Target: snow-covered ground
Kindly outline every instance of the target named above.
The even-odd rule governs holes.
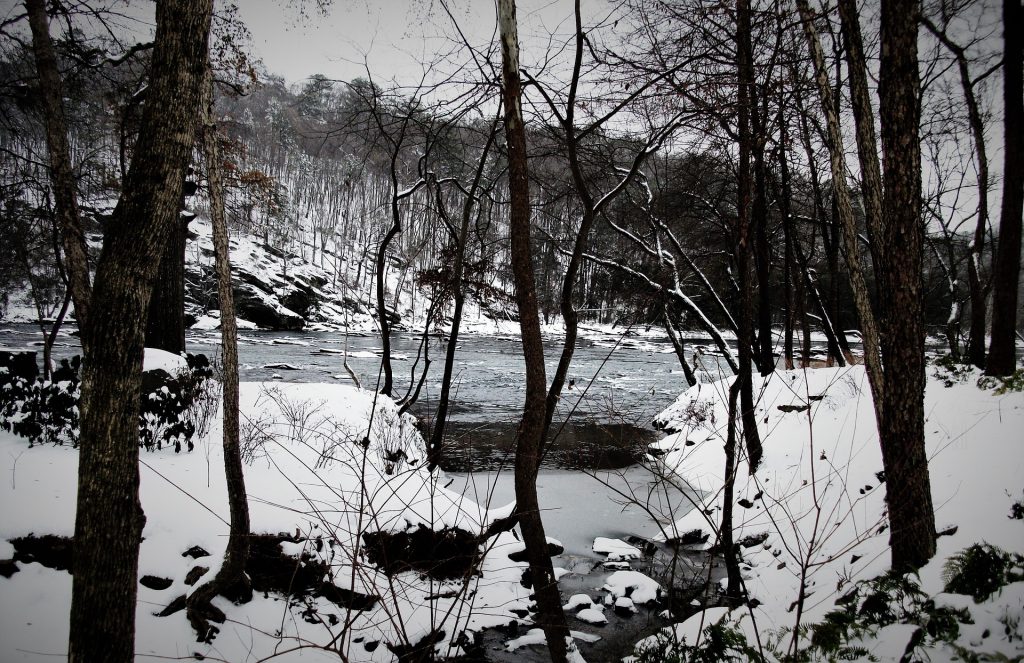
[[[726,620],[746,634],[747,641],[786,652],[791,646],[794,627],[819,623],[857,583],[885,573],[890,562],[881,455],[869,386],[862,365],[842,368],[779,372],[762,380],[754,376],[758,424],[764,447],[763,463],[752,477],[744,458],[739,464],[735,492],[735,537],[741,544],[744,584],[757,607],[728,611],[718,608],[697,615],[678,627],[678,637],[686,635],[688,645],[695,645],[701,625]],[[946,387],[931,364],[925,403],[929,471],[938,532],[938,553],[919,573],[920,588],[940,604],[967,608],[975,624],[961,626],[957,645],[1018,661],[1024,653],[1020,624],[1024,616],[1024,582],[1015,582],[980,604],[967,597],[943,593],[945,560],[973,544],[987,542],[1009,552],[1024,553],[1024,520],[1009,518],[1013,505],[1024,498],[1024,392],[999,393],[976,386],[978,372],[970,372]],[[705,501],[663,533],[668,538],[699,530],[708,536],[705,546],[713,545],[722,507],[728,380],[690,389],[658,417],[673,433],[657,444],[665,467],[705,493]],[[918,627],[895,623],[863,637],[863,648],[878,660],[900,661]],[[956,654],[947,644],[926,642],[917,653],[948,661]],[[806,589],[802,611],[796,604],[801,581]]]
[[[457,528],[474,537],[509,510],[451,492],[445,476],[426,472],[422,437],[389,399],[344,385],[273,383],[242,384],[243,437],[253,533],[278,536],[280,551],[324,571],[330,584],[376,600],[357,611],[322,595],[288,599],[274,592],[260,592],[245,606],[217,599],[229,618],[212,644],[198,643],[183,613],[155,616],[175,599],[190,592],[196,565],[216,573],[227,539],[227,503],[217,422],[190,454],[171,451],[142,452],[142,501],[147,517],[140,557],[140,575],[165,579],[166,588],[138,587],[137,651],[140,656],[185,657],[197,655],[225,660],[337,660],[339,648],[353,661],[394,661],[393,649],[443,631],[431,647],[441,656],[463,652],[462,634],[516,622],[529,627],[530,591],[522,586],[521,541],[510,531],[481,542],[478,570],[463,577],[431,575],[422,565],[406,571],[392,568],[366,544],[378,532],[413,535]],[[800,624],[817,624],[857,582],[880,575],[888,565],[881,464],[870,394],[862,367],[780,372],[757,384],[758,414],[765,451],[762,467],[750,478],[742,464],[736,490],[737,539],[747,539],[741,568],[756,608],[708,610],[670,630],[693,645],[706,625],[720,621],[733,624],[753,642],[785,652],[798,616],[794,606],[802,576],[806,593]],[[920,586],[940,605],[967,609],[976,624],[961,628],[961,645],[1014,658],[1024,654],[1018,630],[1003,628],[1024,618],[1024,582],[1013,583],[983,602],[943,592],[943,561],[972,544],[984,541],[1012,552],[1024,552],[1024,521],[1007,518],[1014,503],[1024,501],[1024,393],[978,389],[974,373],[947,387],[938,377],[929,377],[926,406],[930,474],[939,530],[955,532],[940,537],[937,558],[920,572]],[[0,562],[16,557],[11,540],[31,535],[72,535],[78,452],[65,446],[28,446],[24,440],[0,432]],[[663,532],[665,538],[703,528],[712,544],[720,510],[727,382],[714,382],[689,389],[660,418],[673,432],[660,443],[659,463],[704,492],[707,501]],[[45,660],[65,653],[72,576],[36,562],[17,561],[14,575],[0,579],[0,661]],[[566,599],[571,624],[599,628],[611,613],[627,614],[662,596],[658,582],[627,568],[609,577],[603,589]],[[899,660],[917,627],[895,624],[862,636],[864,649],[882,660]],[[620,540],[597,538],[592,549],[626,565],[640,551]],[[541,642],[533,631],[507,645],[511,649]],[[953,653],[944,644],[933,645],[932,660],[948,660]],[[154,355],[148,360],[173,368],[171,358]],[[194,559],[195,547],[210,554]]]
[[[386,644],[413,643],[436,628],[446,633],[435,646],[441,654],[459,653],[458,634],[518,620],[514,610],[526,614],[529,591],[520,584],[523,564],[507,558],[522,546],[511,533],[501,534],[486,542],[480,572],[460,580],[435,580],[416,571],[387,575],[366,560],[366,549],[354,553],[361,536],[375,532],[410,532],[457,527],[476,535],[503,509],[494,511],[447,490],[423,468],[424,446],[410,416],[399,416],[391,400],[338,384],[242,383],[243,441],[247,454],[246,476],[253,533],[284,534],[283,553],[326,563],[334,585],[380,599],[369,609],[351,612],[325,598],[286,599],[257,592],[253,602],[238,607],[219,599],[229,618],[212,645],[198,643],[182,611],[166,617],[155,616],[175,598],[192,590],[185,580],[195,565],[207,567],[206,578],[218,569],[227,540],[227,503],[218,423],[190,455],[167,450],[142,454],[141,498],[147,517],[140,557],[140,577],[150,575],[171,581],[161,591],[139,586],[137,618],[137,654],[171,657],[199,655],[230,661],[252,660],[295,649],[279,660],[338,660],[330,648],[346,650],[352,660],[393,660]],[[10,540],[32,534],[70,536],[74,528],[77,452],[66,446],[35,446],[6,433],[0,435],[0,504],[0,560],[15,556]],[[32,563],[17,563],[18,571],[0,582],[0,661],[43,660],[66,652],[71,575]],[[185,553],[197,546],[210,554],[195,559]],[[462,599],[474,595],[472,608]]]

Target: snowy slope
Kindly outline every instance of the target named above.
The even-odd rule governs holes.
[[[740,462],[735,491],[736,540],[742,542],[742,571],[747,589],[757,608],[735,610],[730,616],[755,643],[755,632],[768,642],[771,634],[789,633],[796,625],[817,623],[857,581],[875,577],[888,569],[889,557],[884,485],[879,475],[882,465],[870,391],[863,366],[842,368],[779,372],[763,380],[754,376],[758,423],[764,446],[764,460],[756,474],[750,477],[745,458]],[[975,543],[984,541],[1012,552],[1024,552],[1024,521],[1008,519],[1012,504],[1024,497],[1024,393],[999,394],[976,386],[976,372],[948,387],[935,375],[929,377],[926,394],[926,430],[932,493],[940,536],[935,560],[919,572],[922,590],[931,595],[943,593],[942,564],[950,556]],[[658,417],[673,433],[656,445],[666,466],[705,493],[704,504],[679,520],[667,538],[699,530],[708,536],[705,546],[713,544],[721,510],[728,381],[692,387]],[[997,617],[1024,618],[1024,583],[1015,583],[986,603],[971,608],[981,625],[974,636],[988,629],[990,636],[971,645],[1012,657],[1024,655],[1021,639],[1006,635]],[[869,649],[882,660],[899,660],[916,628],[886,627],[884,634],[867,639]],[[801,614],[795,604],[802,577],[807,594]],[[934,660],[947,660],[953,652],[938,646]],[[703,617],[707,625],[723,615],[717,611]],[[690,634],[700,615],[682,629]],[[958,604],[966,597],[943,599]]]
[[[440,653],[457,653],[460,633],[518,621],[526,612],[529,591],[519,583],[524,565],[507,557],[522,546],[510,533],[500,534],[486,543],[479,572],[464,579],[436,580],[413,570],[387,575],[366,559],[365,535],[376,532],[406,532],[455,526],[476,535],[496,516],[508,515],[505,510],[492,510],[445,489],[423,466],[424,445],[409,416],[399,416],[393,402],[372,393],[337,385],[244,383],[242,387],[243,443],[246,450],[246,478],[253,533],[285,534],[282,552],[326,564],[334,586],[379,599],[370,609],[348,611],[324,597],[284,600],[280,595],[257,593],[253,601],[240,607],[218,598],[229,619],[212,645],[197,643],[183,611],[162,618],[153,615],[192,588],[185,580],[194,566],[207,566],[206,578],[217,572],[227,539],[227,506],[218,424],[190,455],[163,451],[143,453],[141,497],[147,518],[140,558],[140,576],[153,575],[171,581],[165,590],[139,586],[137,654],[175,657],[195,654],[232,661],[254,660],[281,651],[280,660],[337,660],[337,655],[319,647],[341,647],[353,661],[392,661],[388,644],[414,643],[433,629],[445,632],[435,646]],[[73,532],[78,452],[67,447],[39,446],[30,449],[24,440],[5,434],[0,437],[0,504],[0,561],[15,555],[9,540],[32,533],[68,536]],[[33,563],[17,562],[18,571],[8,579],[0,578],[0,661],[45,660],[66,651],[71,575]],[[197,546],[210,554],[195,559],[183,554]],[[474,596],[473,609],[462,599]]]

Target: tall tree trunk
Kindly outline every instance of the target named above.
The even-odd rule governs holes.
[[[729,387],[727,435],[725,450],[726,460],[722,501],[722,512],[719,537],[719,543],[727,571],[727,581],[726,600],[734,604],[739,604],[743,598],[743,586],[734,534],[733,514],[734,510],[734,487],[737,474],[737,400],[742,378],[738,376]]]
[[[924,433],[924,401],[925,371],[922,302],[923,223],[921,216],[921,167],[919,133],[920,109],[920,84],[917,53],[917,37],[920,0],[881,0],[881,50],[879,91],[886,222],[880,231],[878,266],[882,356],[885,369],[885,406],[880,431],[890,529],[893,568],[902,572],[923,566],[935,553],[936,536]]]
[[[967,350],[967,361],[979,368],[985,368],[985,342],[987,289],[981,279],[981,267],[989,218],[988,204],[989,168],[987,151],[984,134],[984,122],[974,89],[975,82],[971,80],[968,58],[964,48],[956,44],[930,21],[925,19],[924,24],[956,58],[961,86],[967,108],[977,167],[978,195],[977,218],[968,261],[968,279],[971,307],[971,312]]]
[[[522,112],[515,0],[497,0],[502,56],[502,91],[505,116],[504,120],[509,157],[511,260],[526,368],[526,396],[522,420],[519,428],[515,462],[515,489],[518,515],[529,562],[530,576],[538,608],[536,620],[544,631],[552,663],[562,663],[566,660],[570,644],[570,638],[547,545],[537,496],[536,483],[545,426],[546,375],[533,270],[530,236],[530,203],[524,119]]]
[[[1019,0],[1003,0],[1004,33],[1004,169],[999,238],[993,272],[993,300],[992,337],[986,371],[989,375],[1002,376],[1011,374],[1016,368],[1015,344],[1016,320],[1019,313],[1017,297],[1019,282],[1022,229],[1022,207],[1024,203],[1024,110],[1024,84],[1022,80],[1024,13]]]
[[[230,520],[230,531],[222,565],[214,577],[191,593],[187,603],[188,618],[199,638],[209,643],[218,630],[209,624],[210,619],[222,624],[226,616],[210,602],[218,594],[229,594],[231,599],[247,601],[251,599],[251,588],[245,571],[249,554],[250,522],[239,435],[239,389],[237,331],[231,275],[230,248],[224,200],[223,174],[218,133],[213,111],[214,100],[212,71],[208,70],[204,86],[202,142],[206,164],[221,319],[221,339],[223,374],[222,390],[223,452]]]
[[[882,182],[874,123],[874,113],[871,104],[863,43],[856,4],[856,0],[837,0],[842,27],[842,34],[848,66],[852,106],[856,128],[855,135],[861,171],[862,193],[867,222],[868,237],[872,244],[882,225]],[[881,265],[875,262],[876,276]]]
[[[64,260],[68,283],[75,309],[75,316],[81,330],[87,324],[91,295],[87,246],[77,200],[77,188],[71,161],[67,125],[63,104],[63,87],[58,68],[57,58],[49,32],[49,23],[44,0],[26,0],[36,66],[39,79],[50,164],[50,178],[54,193],[55,210],[65,255]],[[83,336],[83,351],[88,350]]]
[[[163,255],[159,260],[160,265],[156,282],[147,313],[145,336],[146,347],[153,347],[176,354],[185,352],[185,323],[184,318],[185,288],[185,255],[187,240],[187,229],[192,215],[183,215],[173,228]]]
[[[192,150],[206,59],[212,0],[165,0],[156,6],[156,30],[146,106],[143,112],[138,143],[117,205],[107,227],[90,305],[104,315],[90,316],[83,332],[85,355],[83,366],[81,434],[70,627],[69,660],[76,662],[133,661],[139,543],[145,519],[139,499],[138,422],[145,314],[160,258],[178,214],[183,177]]]
[[[754,183],[753,200],[751,211],[751,219],[755,235],[754,253],[758,288],[758,304],[757,365],[762,376],[768,375],[775,370],[774,345],[772,333],[772,302],[770,281],[771,269],[771,251],[768,228],[767,178],[764,149],[766,118],[763,117],[757,93],[757,86],[753,78],[753,64],[751,60],[750,67],[749,104],[751,109],[750,118]]]
[[[854,214],[847,184],[843,141],[832,88],[829,82],[823,52],[810,7],[807,0],[797,0],[797,5],[806,40],[814,66],[816,81],[827,126],[827,137],[835,203],[838,213],[842,240],[848,268],[848,273],[861,326],[865,365],[875,402],[876,420],[881,431],[885,402],[885,388],[878,334],[874,313],[869,298],[867,285],[861,265]]]
[[[751,12],[749,0],[736,0],[737,29],[738,115],[739,154],[737,238],[736,259],[741,302],[738,342],[741,419],[743,423],[743,433],[747,448],[750,473],[753,474],[759,464],[763,452],[758,431],[752,389],[753,353],[753,299],[750,264],[751,247],[751,201],[752,193],[751,162],[751,149],[754,138],[751,131],[750,116],[754,79],[751,37]]]
[[[476,203],[475,197],[479,189],[490,151],[498,129],[498,117],[489,134],[487,142],[480,156],[473,182],[467,194],[462,211],[461,220],[457,237],[456,260],[453,268],[452,283],[454,306],[451,329],[447,343],[440,390],[433,428],[428,445],[429,469],[433,470],[439,463],[442,451],[447,420],[455,357],[464,305],[465,295],[463,281],[463,275],[470,223]],[[438,206],[440,214],[447,215],[438,185]]]
[[[791,213],[791,186],[787,152],[789,140],[785,116],[783,111],[785,100],[780,93],[778,119],[780,137],[779,152],[778,156],[781,182],[781,191],[779,197],[779,206],[783,224],[784,254],[784,305],[785,309],[783,351],[785,367],[789,371],[795,367],[794,358],[794,329],[796,321],[793,282],[793,275],[795,263],[794,243],[795,239]]]

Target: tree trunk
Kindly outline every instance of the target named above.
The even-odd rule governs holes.
[[[174,226],[163,254],[159,260],[159,270],[148,309],[145,336],[146,347],[156,348],[176,354],[185,353],[185,322],[184,318],[185,288],[185,254],[187,239],[187,229],[192,216],[183,216]]]
[[[825,66],[824,55],[807,0],[797,0],[797,5],[806,40],[812,59],[822,107],[826,117],[828,146],[835,204],[837,209],[849,276],[862,332],[865,365],[875,402],[876,421],[881,431],[885,404],[885,388],[878,334],[874,313],[869,298],[867,285],[861,266],[854,214],[847,184],[843,141],[832,89]]]
[[[221,321],[221,337],[223,376],[222,386],[223,450],[230,519],[230,531],[222,565],[215,577],[196,589],[188,598],[187,611],[189,620],[201,640],[210,642],[218,630],[209,624],[209,619],[222,624],[226,616],[210,602],[218,595],[228,594],[230,598],[247,602],[252,596],[250,585],[245,571],[249,554],[250,521],[239,436],[239,389],[237,331],[231,275],[230,249],[224,201],[223,175],[218,133],[213,112],[213,73],[208,69],[204,87],[202,141],[207,173]]]
[[[967,108],[977,167],[978,195],[977,218],[968,261],[968,278],[971,307],[969,334],[967,345],[967,361],[978,368],[985,368],[985,342],[987,289],[981,279],[981,267],[989,218],[988,205],[989,169],[987,150],[984,135],[984,122],[974,89],[975,82],[971,81],[968,58],[964,48],[959,46],[926,18],[924,24],[956,58],[961,86]]]
[[[552,663],[565,663],[570,645],[570,638],[547,545],[537,497],[536,482],[545,425],[546,376],[531,253],[529,183],[524,122],[521,105],[516,9],[514,0],[498,0],[498,15],[501,41],[504,120],[509,157],[511,260],[526,368],[526,399],[518,436],[515,463],[515,489],[518,515],[529,562],[529,571],[538,609],[536,620],[544,631]]]
[[[487,142],[481,154],[473,182],[468,192],[463,206],[459,232],[457,237],[456,260],[453,270],[452,279],[454,306],[451,331],[447,343],[440,390],[433,428],[428,445],[428,466],[431,471],[437,466],[441,458],[449,404],[455,357],[464,305],[465,296],[463,284],[463,275],[470,223],[476,202],[475,198],[486,167],[490,150],[498,130],[497,117],[489,134]],[[441,214],[446,215],[445,207],[438,187],[438,207]]]
[[[751,35],[751,12],[749,0],[736,0],[737,29],[738,110],[739,160],[737,238],[736,259],[741,302],[738,342],[741,419],[743,423],[743,433],[747,448],[750,473],[753,474],[759,464],[763,452],[757,427],[752,390],[753,350],[753,296],[750,270],[751,242],[751,201],[752,191],[751,168],[751,148],[753,140],[750,124],[750,108],[753,98],[751,91],[754,81]]]
[[[742,378],[738,376],[729,387],[727,435],[725,450],[726,460],[722,500],[722,512],[719,537],[719,543],[727,571],[727,579],[726,600],[733,605],[739,604],[743,597],[743,584],[737,554],[737,547],[734,537],[733,509],[734,503],[734,487],[737,474],[737,428],[736,424],[737,410],[737,398]]]
[[[675,353],[683,371],[687,385],[691,387],[697,385],[697,380],[692,367],[688,363],[686,359],[684,343],[678,329],[671,317],[669,306],[663,302],[662,307],[662,314],[663,324],[673,346]]]
[[[924,399],[925,371],[922,302],[922,261],[924,229],[922,219],[920,148],[919,138],[920,92],[917,51],[917,28],[920,15],[920,0],[882,0],[881,25],[881,54],[879,88],[882,153],[884,164],[884,206],[887,221],[881,229],[876,272],[881,276],[878,290],[882,324],[881,347],[885,370],[885,403],[880,432],[886,487],[893,569],[906,572],[924,565],[935,554],[936,536],[924,433]]]
[[[69,287],[75,308],[75,317],[81,329],[87,324],[90,307],[91,291],[87,247],[77,201],[77,187],[72,167],[68,137],[68,129],[63,106],[63,86],[59,73],[57,59],[49,32],[49,24],[44,0],[26,0],[25,4],[28,14],[42,100],[46,137],[50,163],[50,176],[54,194],[55,210],[65,255],[64,260]],[[86,341],[83,335],[83,352],[87,350]]]
[[[994,376],[1005,376],[1013,373],[1016,367],[1015,333],[1018,310],[1017,294],[1019,285],[1022,214],[1024,202],[1024,96],[1022,78],[1022,61],[1024,57],[1024,45],[1021,32],[1024,28],[1024,13],[1019,0],[1003,0],[1004,29],[1004,170],[999,237],[993,272],[993,302],[992,335],[986,372]]]
[[[90,317],[82,333],[84,348],[80,458],[75,531],[75,559],[71,603],[69,660],[76,662],[133,661],[139,543],[145,519],[139,499],[138,422],[145,314],[161,254],[178,216],[183,176],[191,154],[205,66],[212,0],[165,0],[156,6],[156,28],[147,101],[142,118],[138,144],[119,201],[108,224],[90,306],[104,314]]]

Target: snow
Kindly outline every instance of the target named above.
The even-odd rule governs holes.
[[[285,546],[287,553],[310,555],[328,562],[336,585],[366,594],[392,597],[363,612],[352,611],[350,636],[359,635],[365,641],[400,642],[403,633],[414,641],[436,625],[449,635],[436,645],[439,656],[455,653],[459,633],[524,621],[511,611],[528,609],[530,592],[519,583],[525,563],[512,562],[507,555],[520,544],[509,531],[488,540],[479,573],[464,582],[432,580],[411,572],[388,577],[355,553],[363,532],[455,527],[479,534],[495,517],[486,507],[443,488],[444,477],[426,472],[424,444],[409,415],[399,416],[394,402],[369,392],[338,384],[242,383],[243,442],[249,461],[245,466],[250,510],[254,533],[299,532],[302,542]],[[325,598],[308,598],[292,611],[280,597],[257,595],[251,603],[239,607],[218,599],[231,618],[212,645],[197,644],[183,611],[167,617],[153,616],[175,597],[192,590],[183,580],[196,561],[181,554],[195,544],[212,553],[198,562],[217,572],[226,543],[228,514],[218,422],[191,454],[166,450],[142,453],[140,498],[147,517],[140,553],[140,573],[170,578],[173,585],[160,591],[140,587],[137,617],[137,652],[141,656],[197,655],[242,661],[254,651],[263,655],[298,644],[328,644],[338,631],[325,621],[311,625],[298,614],[309,604],[322,617],[340,610]],[[11,557],[10,539],[31,533],[69,536],[73,533],[78,451],[65,446],[28,446],[24,440],[0,432],[0,504],[20,506],[0,512],[1,559]],[[0,640],[3,660],[40,660],[65,651],[71,578],[66,572],[18,563],[21,570],[10,579],[0,579]],[[392,660],[392,654],[383,644],[373,652],[349,642],[351,661]],[[311,649],[299,649],[280,660],[320,656]],[[475,595],[473,611],[460,608],[466,595]],[[316,538],[329,542],[317,550]]]
[[[635,604],[642,604],[657,601],[661,586],[654,580],[639,571],[616,571],[609,576],[602,588],[617,599],[627,597]]]
[[[586,608],[576,613],[576,618],[586,623],[594,625],[600,625],[607,624],[608,620],[601,609],[593,608]]]
[[[593,546],[593,552],[606,555],[609,562],[630,560],[639,558],[643,555],[639,549],[619,539],[614,539],[603,537],[596,537]]]
[[[190,329],[200,331],[212,331],[220,328],[220,310],[211,310],[206,313],[199,316],[195,323],[191,325]],[[236,316],[236,328],[242,330],[254,330],[259,329],[258,325],[250,321],[240,318]]]
[[[764,380],[755,375],[756,418],[766,453],[756,474],[750,477],[742,448],[735,490],[735,539],[743,542],[741,571],[748,593],[759,602],[754,611],[758,633],[794,628],[798,612],[792,609],[799,594],[802,568],[806,568],[806,598],[800,624],[818,623],[857,580],[873,578],[888,570],[889,557],[884,485],[877,474],[882,468],[871,395],[862,365],[839,368],[777,372]],[[1007,519],[1012,502],[1021,500],[1024,453],[1019,434],[1024,427],[1024,393],[999,395],[976,387],[977,372],[946,388],[930,365],[925,401],[927,454],[938,531],[956,530],[939,538],[937,555],[918,573],[923,591],[933,596],[942,593],[944,560],[974,543],[984,541],[1010,551],[1024,551],[1024,522]],[[692,387],[657,418],[672,433],[655,445],[662,453],[656,461],[704,494],[703,504],[662,530],[662,539],[697,530],[709,536],[702,548],[715,544],[715,529],[721,513],[728,380]],[[1022,655],[1021,643],[1008,640],[998,616],[1021,613],[1018,590],[1010,586],[980,606],[971,605],[978,632],[990,630],[983,649],[1012,657]],[[893,624],[868,638],[868,649],[881,660],[899,660],[915,629]],[[745,609],[727,617],[753,640],[754,628]],[[940,660],[953,654],[943,649],[933,654]]]
[[[591,597],[585,594],[576,594],[571,596],[567,603],[563,606],[564,610],[569,611],[578,609],[584,607],[590,607],[594,605]]]
[[[254,532],[300,534],[281,550],[326,561],[337,586],[386,599],[367,611],[352,611],[343,646],[352,661],[389,661],[395,658],[385,643],[415,641],[437,626],[447,634],[434,648],[439,657],[459,654],[459,635],[516,623],[529,626],[530,592],[519,583],[526,564],[509,559],[524,547],[513,531],[486,540],[478,573],[464,581],[433,580],[415,571],[387,576],[360,554],[364,533],[457,527],[477,535],[513,506],[493,508],[446,489],[447,478],[424,469],[425,447],[410,415],[400,415],[392,400],[343,384],[243,383],[241,397],[249,504]],[[753,637],[819,622],[856,581],[876,577],[888,568],[885,492],[871,397],[863,367],[779,371],[765,379],[755,376],[756,416],[766,451],[761,467],[750,477],[742,449],[735,496],[736,539],[742,542],[742,575],[757,607],[739,610],[711,607],[663,631],[680,642],[695,643],[711,624],[724,621]],[[183,581],[195,562],[181,553],[195,544],[212,553],[200,562],[216,573],[227,541],[227,507],[218,422],[192,453],[174,454],[172,449],[142,453],[140,497],[147,517],[139,573],[171,578],[171,587],[160,591],[140,587],[137,611],[138,654],[157,657],[201,656],[241,661],[306,644],[280,660],[337,660],[337,655],[316,649],[339,635],[327,620],[310,624],[300,616],[308,606],[321,616],[347,613],[323,597],[294,602],[260,594],[241,607],[219,600],[230,619],[212,645],[197,644],[183,613],[154,617],[170,600],[193,590]],[[976,387],[976,372],[946,388],[930,365],[925,405],[929,468],[938,529],[956,531],[939,538],[937,556],[917,574],[922,587],[939,605],[968,611],[974,623],[962,625],[957,645],[1012,659],[1024,655],[1024,643],[1007,633],[1004,624],[1024,621],[1024,582],[1013,582],[983,602],[942,591],[944,560],[974,543],[984,541],[1009,551],[1024,552],[1024,522],[1007,518],[1011,504],[1024,498],[1023,393],[996,394]],[[653,446],[662,453],[649,461],[695,487],[699,507],[661,525],[662,540],[701,530],[708,538],[696,548],[714,546],[721,508],[728,381],[715,380],[690,388],[657,418],[670,434]],[[78,455],[73,448],[28,444],[6,432],[0,435],[0,545],[0,561],[14,557],[10,539],[31,534],[73,534]],[[0,582],[0,660],[42,660],[65,653],[71,578],[66,572],[18,562],[19,572]],[[608,619],[605,606],[628,610],[658,601],[662,586],[644,573],[623,569],[606,577],[604,606],[584,593],[570,597],[564,607],[569,617],[595,626]],[[882,662],[900,660],[917,627],[898,623],[864,634],[861,644]],[[641,551],[620,539],[598,537],[591,547],[611,564],[625,565]],[[146,366],[178,370],[186,360],[158,350],[146,350]],[[509,651],[545,642],[539,628],[507,643]],[[949,660],[955,652],[937,644],[925,653],[933,660]],[[797,623],[796,600],[805,566],[806,600]],[[657,640],[648,637],[638,647],[653,646]],[[382,642],[371,653],[364,644]]]
[[[185,357],[162,350],[154,348],[145,348],[144,353],[143,371],[163,370],[172,375],[179,371],[188,370],[188,365]]]
[[[525,646],[546,645],[546,641],[543,631],[539,628],[534,628],[529,630],[526,634],[518,638],[511,640],[506,643],[506,651],[512,652]],[[601,639],[599,636],[578,631],[569,631],[573,640],[578,640],[584,642],[595,642]],[[573,647],[575,643],[570,643]]]
[[[713,625],[718,623],[729,614],[729,608],[715,607],[697,613],[684,621],[673,626],[663,628],[660,633],[647,637],[636,643],[635,651],[639,654],[649,649],[660,650],[661,643],[665,641],[693,646],[698,645],[705,636],[707,629]],[[626,661],[635,661],[635,657],[628,657]]]

